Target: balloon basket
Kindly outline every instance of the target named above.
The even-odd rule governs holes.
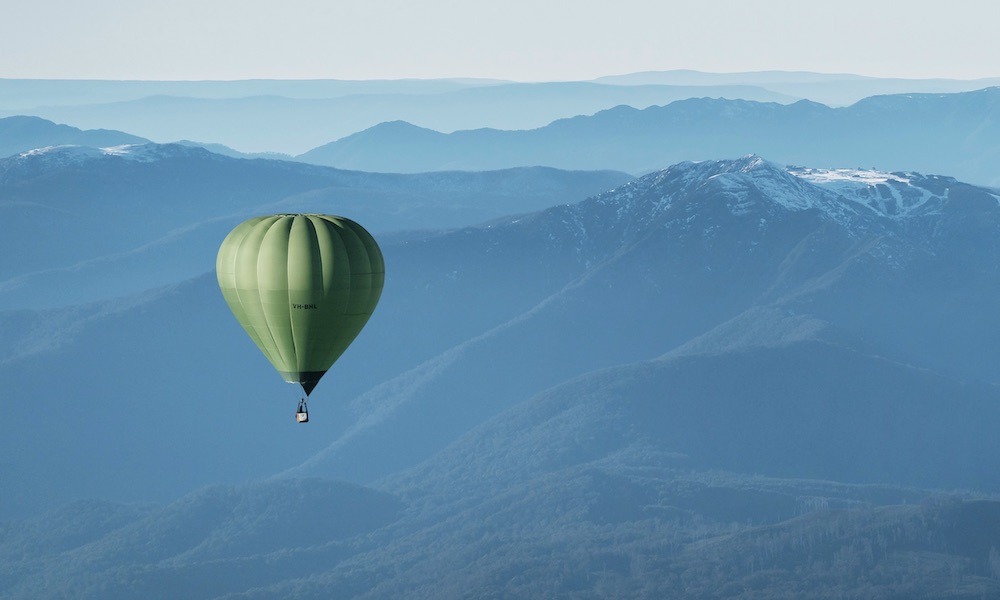
[[[304,399],[300,401],[299,406],[296,413],[296,421],[299,423],[307,423],[309,420],[308,410]]]

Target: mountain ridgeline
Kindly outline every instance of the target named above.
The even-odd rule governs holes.
[[[567,172],[542,167],[478,173],[452,172],[411,175],[371,174],[268,159],[240,160],[185,145],[148,143],[98,148],[81,145],[64,145],[36,149],[0,159],[0,207],[4,235],[0,237],[0,309],[56,307],[114,298],[189,279],[212,268],[220,241],[232,227],[249,216],[285,212],[323,212],[350,215],[374,232],[445,229],[486,221],[517,212],[529,212],[592,195],[632,179],[627,174],[609,171]]]
[[[307,98],[252,97],[224,98],[223,86],[197,97],[136,98],[102,106],[58,106],[0,119],[0,157],[58,143],[103,147],[147,140],[118,131],[76,129],[23,114],[34,114],[82,126],[123,129],[159,141],[203,146],[215,152],[241,158],[274,158],[369,172],[414,173],[448,170],[490,170],[542,166],[575,171],[612,169],[639,176],[683,160],[705,160],[756,153],[776,162],[829,168],[856,167],[886,171],[907,170],[944,174],[981,185],[1000,186],[996,165],[1000,163],[1000,87],[985,79],[982,89],[952,93],[899,93],[855,98],[847,107],[816,102],[817,96],[788,96],[750,87],[696,87],[573,82],[554,84],[518,84],[438,82],[440,93],[410,90],[402,95],[347,95],[325,100],[314,96],[323,85],[308,92],[294,84]],[[801,81],[807,89],[865,85],[862,81]],[[783,88],[780,77],[760,80]],[[245,154],[223,144],[251,149]],[[947,89],[951,86],[929,85],[929,89]]]
[[[0,595],[5,597],[380,598],[419,597],[976,598],[1000,596],[1000,440],[1000,390],[995,357],[1000,325],[994,306],[1000,290],[1000,193],[945,176],[782,166],[751,155],[738,159],[679,163],[578,201],[444,231],[413,232],[381,238],[387,273],[382,301],[365,331],[315,390],[310,426],[296,427],[275,375],[230,319],[210,273],[139,296],[68,308],[0,313],[7,353],[0,361],[0,388],[19,392],[3,398],[0,444],[3,514],[31,517],[0,524]],[[48,398],[46,419],[16,408],[38,390]]]
[[[267,151],[294,155],[387,121],[400,120],[445,133],[486,127],[516,130],[534,128],[571,115],[586,115],[622,105],[644,108],[691,98],[724,98],[788,104],[806,98],[834,107],[847,106],[869,96],[905,93],[951,93],[971,91],[1000,84],[1000,78],[973,80],[901,80],[803,72],[701,73],[690,70],[626,74],[585,81],[531,83],[476,79],[349,81],[337,80],[145,81],[0,80],[0,116],[31,115],[81,127],[126,130],[162,144],[185,139],[219,143],[251,153]]]
[[[147,139],[118,131],[108,130],[83,130],[63,124],[59,124],[37,117],[19,115],[0,119],[0,158],[51,146],[74,145],[96,148],[119,146],[129,144],[140,144],[149,143]]]
[[[480,129],[443,133],[401,122],[385,123],[314,149],[297,157],[307,162],[368,171],[415,172],[443,169],[492,169],[523,165],[544,165],[567,169],[612,168],[640,175],[680,161],[757,153],[780,163],[832,168],[851,166],[890,171],[908,169],[949,175],[983,185],[1000,186],[996,165],[1000,163],[1000,86],[977,91],[952,94],[906,94],[870,97],[837,109],[805,99],[789,104],[741,99],[689,98],[641,109],[622,105],[590,115],[563,119],[535,129],[512,131]]]

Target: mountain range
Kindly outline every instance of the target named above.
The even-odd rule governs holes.
[[[756,153],[780,163],[832,168],[851,166],[890,171],[911,170],[948,175],[983,185],[1000,186],[997,166],[1000,162],[1000,87],[954,94],[905,94],[870,97],[840,109],[805,100],[787,104],[737,99],[693,98],[645,108],[618,106],[590,115],[557,120],[543,127],[519,131],[480,129],[442,133],[403,122],[387,122],[319,147],[297,157],[305,162],[372,171],[415,172],[448,169],[480,170],[523,165],[544,165],[567,169],[611,168],[635,174],[646,173],[675,162]]]
[[[399,119],[407,113],[394,108],[383,115],[390,118],[359,132],[351,125],[339,139],[314,124],[324,120],[318,116],[289,130],[308,130],[317,136],[312,143],[321,144],[301,154],[243,153],[218,143],[225,135],[197,143],[183,138],[178,143],[237,158],[278,159],[368,172],[415,173],[449,170],[476,171],[542,166],[567,170],[615,170],[637,176],[676,162],[757,153],[780,163],[830,168],[849,166],[887,171],[910,170],[947,175],[982,185],[1000,187],[1000,147],[999,140],[1000,86],[961,93],[911,93],[868,97],[848,106],[834,108],[808,100],[786,103],[758,101],[736,93],[736,99],[693,97],[671,101],[668,97],[638,99],[593,113],[600,103],[586,106],[559,101],[549,110],[538,111],[521,105],[521,87],[504,96],[502,84],[449,92],[456,94],[490,94],[491,100],[519,115],[532,115],[533,123],[506,130],[484,127],[493,111],[469,110],[477,103],[464,98],[445,112],[451,116],[467,110],[476,128],[442,132]],[[0,120],[0,155],[19,153],[57,144],[102,147],[141,143],[148,140],[121,132],[70,129],[42,119],[20,116]],[[156,114],[167,120],[188,120],[183,111],[168,107],[140,111],[142,115]],[[563,84],[568,98],[588,98],[588,93],[574,93],[576,84]],[[264,114],[285,114],[264,105],[254,121],[264,121]],[[428,104],[444,102],[439,95],[420,94]],[[180,123],[167,124],[171,132],[184,131]],[[626,86],[631,94],[645,89]],[[240,131],[258,131],[238,124]],[[291,111],[299,119],[305,113]],[[223,102],[209,97],[206,102]],[[226,121],[221,115],[214,123]]]
[[[612,172],[567,172],[541,167],[480,173],[458,172],[411,175],[383,175],[347,171],[276,160],[239,160],[185,145],[132,144],[121,138],[116,145],[104,148],[69,144],[27,151],[0,160],[0,210],[3,216],[3,235],[0,239],[0,308],[46,308],[114,298],[191,278],[212,268],[220,240],[235,224],[252,215],[307,210],[351,215],[375,232],[452,228],[487,221],[508,214],[533,211],[560,203],[572,202],[632,179],[628,174]],[[19,143],[26,146],[60,126],[39,119],[27,118],[34,132]]]
[[[13,116],[0,119],[0,158],[52,146],[71,145],[96,148],[148,143],[147,139],[114,130],[83,130],[67,125],[54,123],[37,117],[23,116]]]
[[[308,427],[293,424],[294,399],[227,313],[211,272],[139,295],[80,306],[0,313],[7,354],[0,361],[2,478],[6,483],[0,514],[22,517],[0,525],[0,595],[11,598],[70,595],[83,598],[462,597],[496,596],[753,598],[836,597],[978,598],[1000,594],[999,442],[993,432],[1000,415],[995,359],[1000,327],[993,305],[999,285],[1000,192],[948,177],[904,171],[786,167],[750,154],[738,159],[682,162],[578,200],[458,228],[382,236],[388,276],[381,304],[363,334],[317,388]],[[288,168],[284,162],[252,161],[252,167]],[[195,152],[152,145],[147,152]]]
[[[87,128],[109,128],[134,132],[160,143],[175,142],[185,138],[202,142],[218,142],[245,152],[274,152],[295,155],[386,121],[402,119],[444,131],[484,127],[515,129],[539,127],[561,117],[594,112],[622,104],[644,107],[685,98],[707,96],[743,97],[756,100],[789,102],[797,99],[750,85],[685,86],[659,85],[620,85],[580,82],[519,83],[488,81],[432,81],[423,83],[385,82],[381,87],[348,82],[265,82],[227,87],[223,82],[202,86],[133,85],[134,91],[121,90],[122,100],[72,105],[66,97],[50,97],[50,104],[32,105],[15,97],[6,106],[0,94],[0,115],[30,115]],[[30,89],[29,82],[19,82]]]
[[[848,106],[870,96],[909,93],[959,93],[1000,85],[999,78],[975,80],[907,80],[802,72],[707,73],[693,71],[669,71],[615,75],[588,81],[535,83],[474,79],[357,81],[324,80],[159,81],[0,80],[0,116],[32,115],[86,129],[113,129],[131,132],[161,144],[193,139],[200,144],[220,144],[247,154],[276,153],[292,156],[382,123],[400,120],[445,133],[484,127],[515,130],[541,127],[557,119],[591,114],[620,105],[642,108],[665,105],[677,100],[709,97],[789,104],[804,98],[833,107]]]

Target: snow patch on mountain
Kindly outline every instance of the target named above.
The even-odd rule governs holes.
[[[56,145],[39,148],[20,153],[12,158],[22,160],[41,161],[47,164],[71,164],[109,157],[117,157],[136,162],[154,162],[168,157],[199,153],[210,154],[207,150],[175,144],[143,143],[145,144],[129,144],[100,148],[78,145]]]
[[[142,143],[99,147],[80,145],[55,145],[33,149],[0,159],[0,184],[55,172],[61,169],[81,169],[104,168],[97,165],[125,162],[133,164],[149,164],[164,160],[212,160],[217,161],[234,160],[208,151],[202,148],[171,144]]]
[[[819,210],[845,226],[854,221],[861,215],[869,212],[854,204],[845,202],[834,192],[794,175],[787,170],[756,155],[749,155],[735,161],[705,161],[703,168],[708,170],[703,173],[699,184],[706,192],[728,197],[728,210],[735,216],[745,216],[755,212],[763,205],[793,211]]]
[[[164,157],[163,146],[156,144],[128,144],[99,149],[106,155],[122,157],[131,160],[141,162],[152,162]]]
[[[729,209],[736,216],[750,214],[758,203],[765,201],[792,211],[819,210],[841,224],[848,225],[859,217],[876,216],[896,220],[910,217],[939,214],[949,200],[951,189],[959,183],[951,177],[929,176],[911,172],[884,172],[872,169],[831,169],[796,167],[780,167],[754,154],[736,160],[706,161],[695,163],[682,163],[671,168],[684,167],[689,170],[688,176],[674,180],[689,180],[707,191],[730,197]]]
[[[72,145],[53,145],[30,150],[21,153],[17,155],[18,158],[27,159],[58,156],[67,159],[78,158],[83,159],[97,157],[101,156],[103,153],[101,149],[86,146]]]
[[[639,218],[633,225],[644,226],[671,207],[675,199],[687,189],[691,176],[675,166],[632,181],[598,196],[594,200],[597,206],[603,207],[603,213],[610,209],[614,213],[610,221],[614,223],[632,222]]]
[[[827,169],[790,167],[789,172],[795,176],[832,191],[845,200],[859,204],[873,210],[880,215],[892,218],[902,218],[920,215],[938,214],[948,199],[949,185],[955,181],[949,178],[929,178],[917,173],[888,173],[874,170],[852,169]],[[928,187],[932,182],[934,189]]]

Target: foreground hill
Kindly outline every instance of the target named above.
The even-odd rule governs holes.
[[[492,169],[525,165],[544,165],[569,169],[617,169],[639,175],[682,160],[700,159],[756,153],[780,163],[828,167],[861,166],[890,171],[903,169],[946,174],[983,185],[1000,186],[996,165],[1000,160],[1000,119],[1000,86],[972,92],[949,94],[906,94],[870,97],[842,109],[803,100],[789,105],[734,99],[692,98],[642,109],[620,106],[589,116],[563,119],[533,130],[515,131],[488,129],[464,130],[445,134],[401,122],[385,123],[314,149],[298,157],[306,162],[372,171],[413,172],[441,169]]]
[[[640,457],[642,452],[668,457],[672,466],[700,471],[719,470],[777,477],[1000,491],[993,458],[1000,446],[988,433],[1000,418],[1000,387],[963,383],[923,370],[853,351],[806,333],[799,319],[780,320],[758,312],[753,316],[770,329],[787,332],[768,343],[706,354],[687,353],[601,370],[555,387],[497,417],[421,467],[391,481],[409,491],[431,489],[440,494],[466,481],[485,496],[558,469],[619,456]]]
[[[996,487],[995,464],[981,468],[977,463],[997,450],[989,432],[1000,416],[996,386],[969,389],[951,380],[823,342],[807,341],[802,322],[782,329],[774,320],[765,325],[784,332],[767,345],[705,355],[687,354],[604,370],[552,389],[496,417],[418,467],[380,484],[413,506],[409,515],[372,537],[373,550],[338,564],[320,575],[242,593],[240,599],[292,593],[308,599],[347,589],[350,597],[373,598],[477,595],[676,598],[835,598],[842,597],[972,598],[1000,593],[997,577],[1000,505],[993,499],[937,494],[899,483],[934,480]],[[765,477],[760,473],[819,474],[819,479]],[[863,486],[833,483],[829,478],[872,482]],[[444,569],[456,574],[444,580],[432,574]]]
[[[300,555],[308,548],[326,547],[319,553],[332,562],[355,551],[351,539],[399,519],[402,503],[386,494],[350,485],[314,480],[296,480],[235,486],[217,486],[193,493],[165,507],[131,507],[91,501],[75,503],[47,515],[45,519],[12,524],[0,529],[0,591],[4,598],[56,596],[123,598],[125,590],[152,598],[207,598],[308,572],[312,564],[304,564]]]
[[[899,597],[922,599],[991,597],[1000,592],[997,578],[1000,502],[884,485],[859,486],[812,480],[791,480],[678,470],[649,447],[613,454],[593,453],[582,463],[532,461],[533,478],[500,470],[503,486],[451,477],[446,469],[401,497],[313,479],[208,488],[164,507],[132,507],[101,503],[78,503],[34,520],[0,527],[0,591],[6,599],[69,595],[78,598],[245,598],[393,598],[491,596],[593,598],[629,596],[639,598],[828,598]]]
[[[1000,503],[984,495],[936,492],[902,484],[911,480],[995,485],[997,443],[991,433],[1000,415],[999,391],[993,386],[972,386],[821,341],[802,319],[770,319],[754,315],[771,334],[761,343],[709,354],[679,352],[659,359],[603,370],[550,389],[477,427],[429,461],[378,483],[379,491],[314,479],[283,479],[238,486],[213,486],[158,508],[80,502],[36,519],[0,527],[0,589],[9,599],[71,594],[80,598],[274,598],[393,598],[489,596],[740,598],[980,598],[999,594]],[[832,474],[867,484],[762,476],[759,471]]]

